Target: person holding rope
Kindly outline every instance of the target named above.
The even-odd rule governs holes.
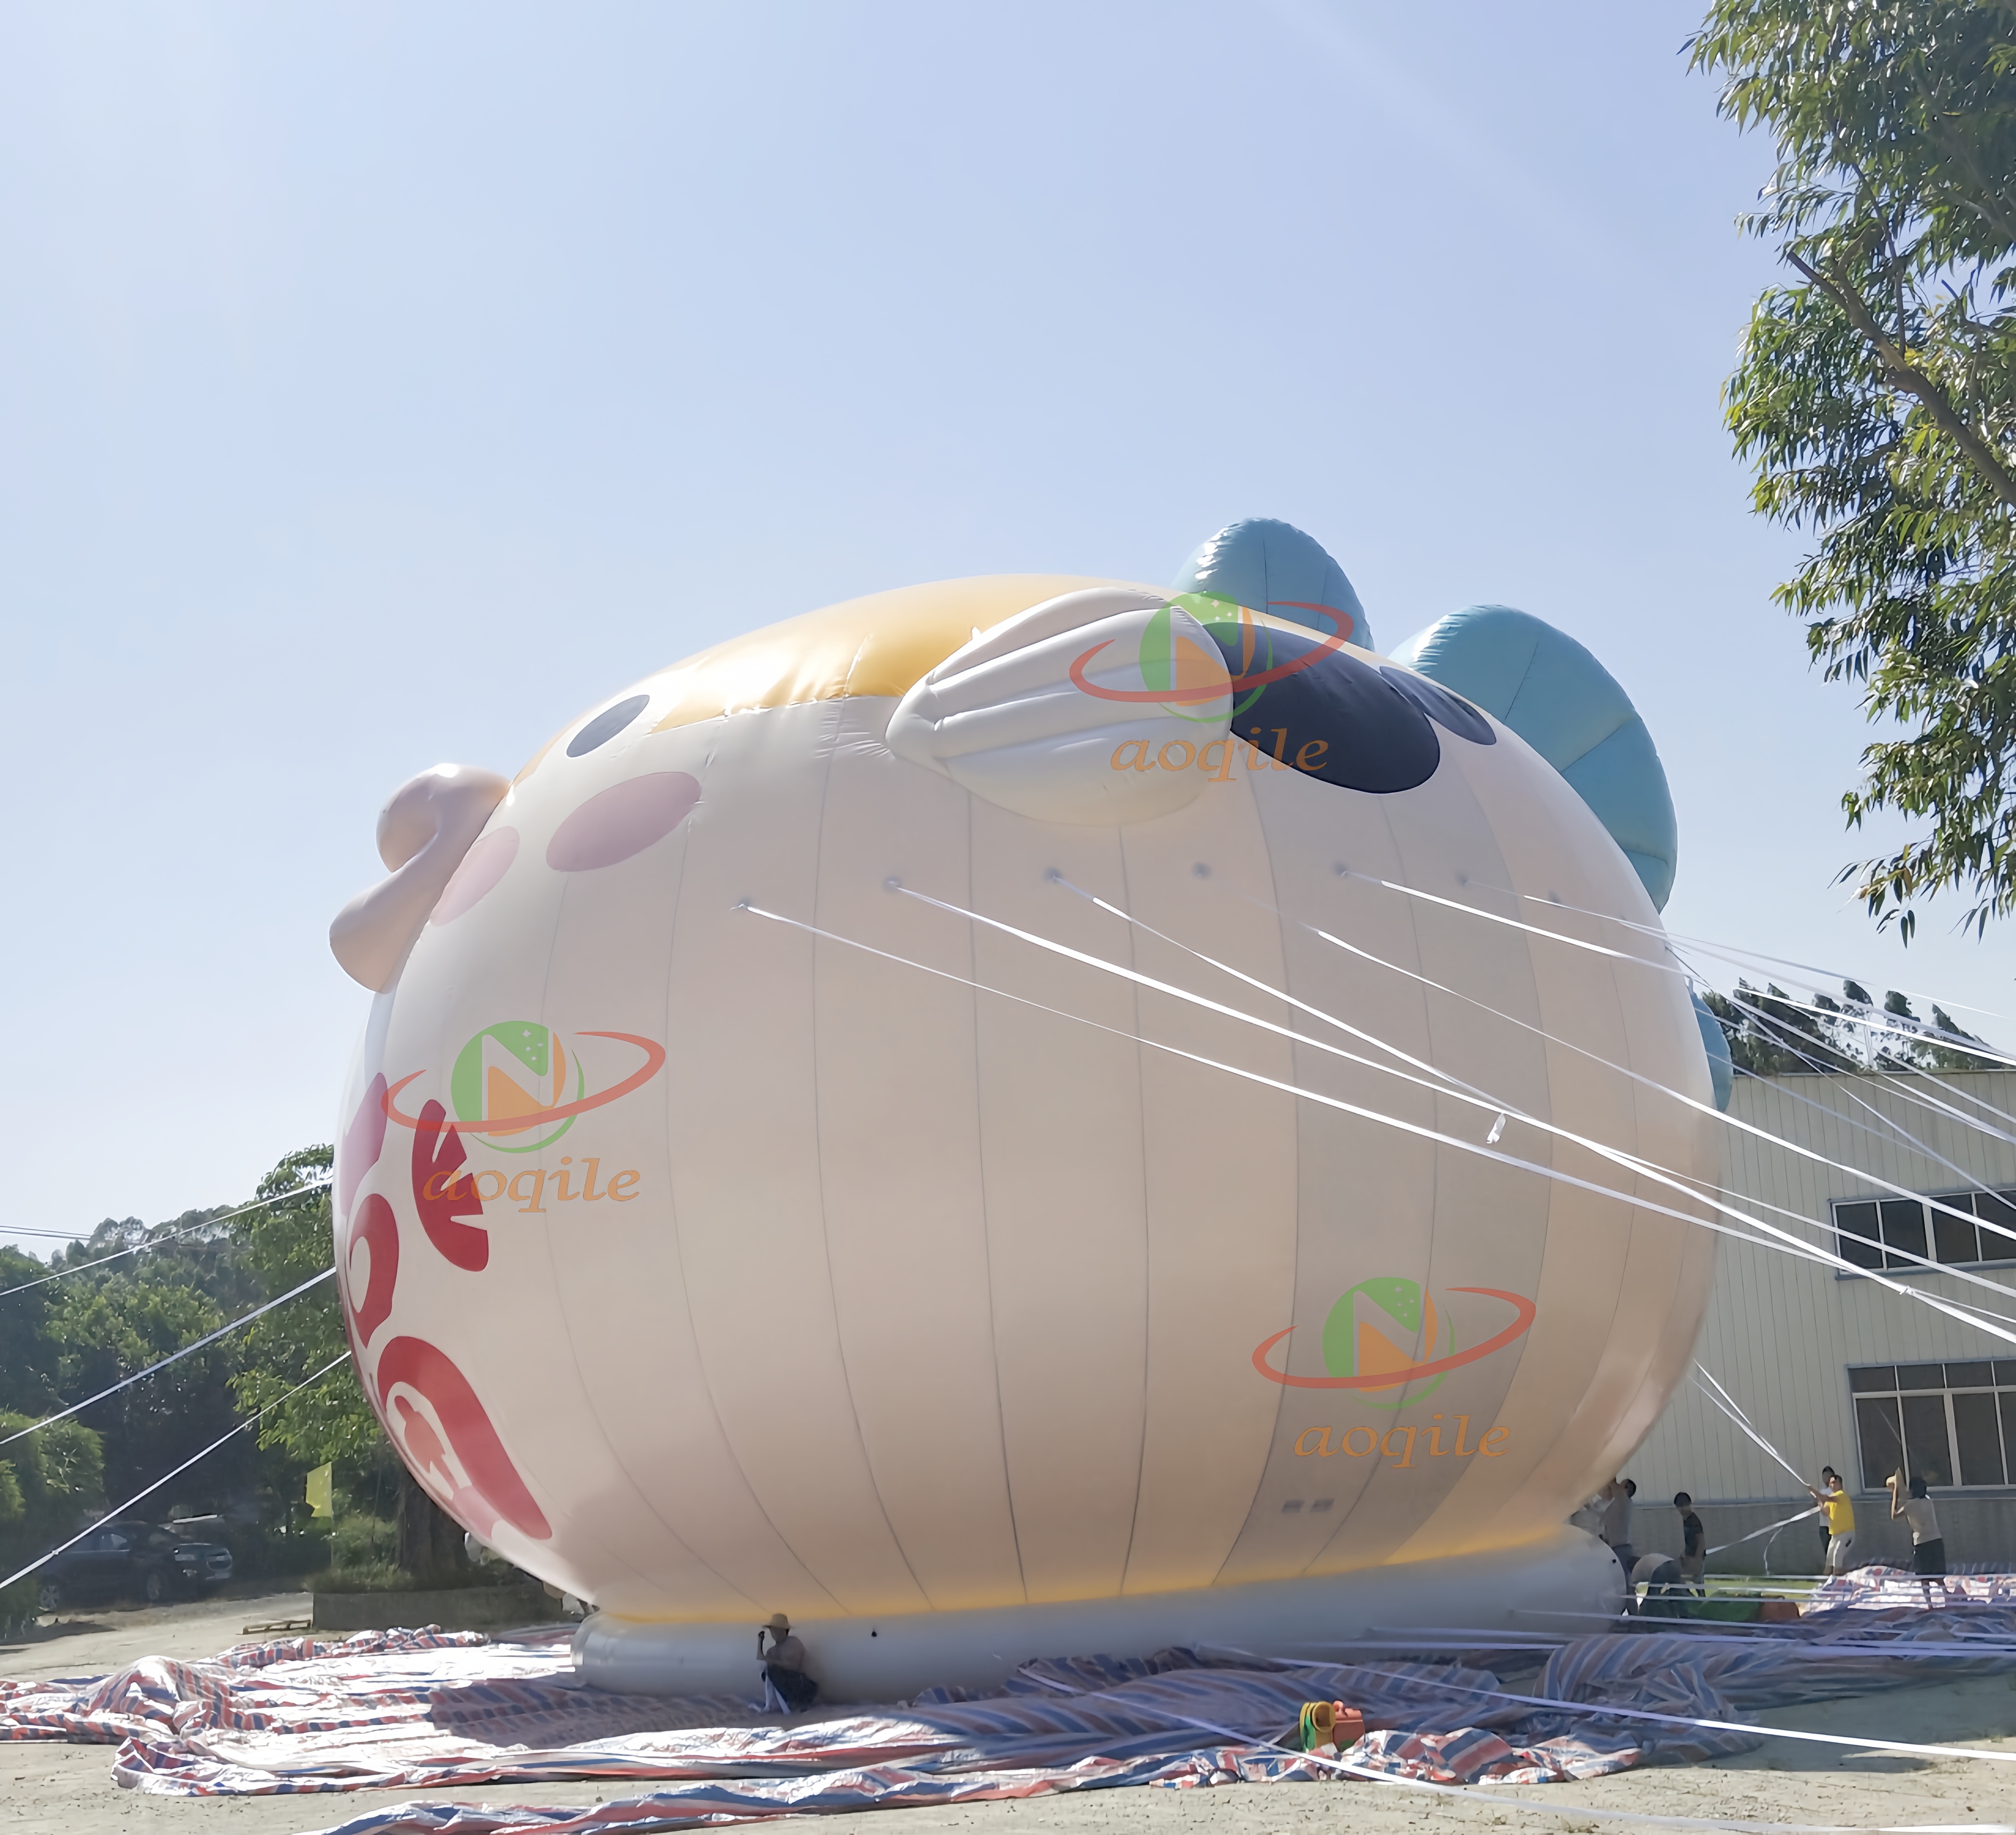
[[[1912,1533],[1914,1574],[1928,1582],[1924,1589],[1929,1605],[1931,1592],[1929,1579],[1945,1577],[1946,1565],[1943,1540],[1924,1479],[1908,1477],[1902,1467],[1885,1482],[1892,1498],[1892,1517],[1905,1519]]]
[[[1632,1596],[1632,1571],[1636,1559],[1632,1542],[1632,1517],[1636,1487],[1634,1481],[1615,1475],[1598,1495],[1604,1506],[1600,1536],[1617,1558],[1623,1571],[1628,1597]]]

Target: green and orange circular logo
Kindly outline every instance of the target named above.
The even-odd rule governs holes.
[[[1375,1277],[1359,1282],[1341,1295],[1326,1317],[1321,1341],[1326,1376],[1296,1376],[1273,1367],[1269,1355],[1294,1329],[1292,1326],[1269,1337],[1252,1353],[1253,1366],[1263,1377],[1286,1387],[1357,1390],[1369,1406],[1390,1411],[1411,1405],[1433,1394],[1447,1373],[1486,1357],[1513,1343],[1530,1327],[1537,1312],[1534,1303],[1522,1295],[1486,1287],[1457,1287],[1448,1292],[1480,1295],[1504,1302],[1515,1310],[1514,1319],[1497,1333],[1468,1348],[1458,1348],[1454,1322],[1420,1283],[1400,1277]],[[1406,1387],[1426,1383],[1417,1392],[1394,1400],[1384,1398]]]
[[[472,1129],[497,1151],[515,1153],[535,1152],[563,1137],[574,1124],[571,1114],[554,1124],[538,1118],[568,1102],[567,1087],[571,1070],[574,1101],[587,1096],[585,1074],[577,1056],[571,1061],[561,1037],[542,1024],[513,1020],[484,1027],[466,1044],[455,1061],[450,1076],[450,1099],[457,1118],[466,1123],[488,1124]]]
[[[509,1020],[485,1027],[463,1045],[450,1070],[448,1095],[455,1119],[437,1124],[403,1111],[396,1099],[425,1071],[411,1073],[389,1086],[380,1101],[388,1119],[405,1128],[477,1136],[494,1150],[513,1153],[533,1153],[561,1139],[578,1115],[614,1102],[648,1082],[666,1061],[665,1047],[639,1034],[610,1031],[589,1031],[566,1035],[537,1021]],[[640,1050],[645,1061],[627,1076],[602,1089],[592,1091],[578,1048],[580,1040],[613,1040]]]

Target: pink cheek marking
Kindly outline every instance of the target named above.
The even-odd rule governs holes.
[[[427,921],[431,926],[445,926],[468,912],[499,883],[514,859],[520,844],[519,832],[508,826],[485,834],[473,845],[450,878]]]
[[[611,786],[587,800],[561,822],[546,849],[547,864],[558,872],[572,873],[609,866],[628,859],[668,835],[695,808],[701,793],[699,783],[683,772],[648,774]]]

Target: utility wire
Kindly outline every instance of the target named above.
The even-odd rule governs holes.
[[[68,1418],[201,1349],[335,1276],[333,1265],[285,1293],[91,1397],[0,1440],[0,1448]]]
[[[37,1279],[0,1290],[0,1299],[142,1251],[286,1201],[304,1194],[328,1189],[333,1180],[325,1178],[214,1218],[202,1224],[188,1226],[163,1236],[157,1236],[97,1259],[59,1269]],[[57,1233],[23,1230],[13,1233],[38,1235]],[[63,1240],[75,1241],[81,1240],[74,1236]]]

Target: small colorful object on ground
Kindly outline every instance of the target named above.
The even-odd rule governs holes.
[[[1327,1750],[1335,1752],[1348,1749],[1364,1735],[1365,1724],[1363,1714],[1341,1702],[1319,1701],[1305,1703],[1301,1711],[1298,1730],[1298,1749],[1305,1751]]]

